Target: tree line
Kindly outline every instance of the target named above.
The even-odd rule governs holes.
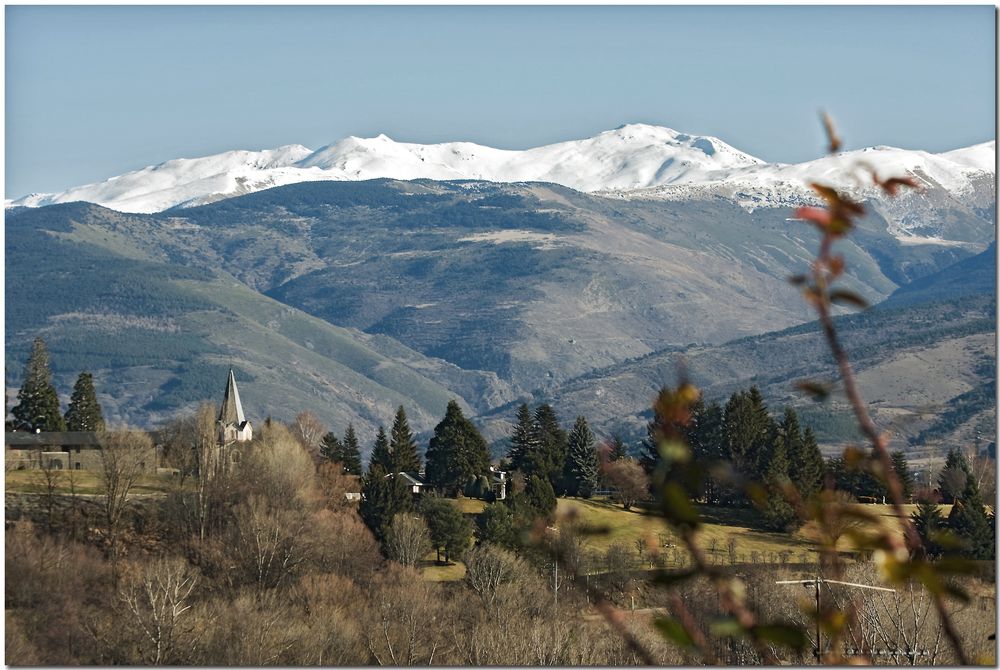
[[[30,432],[101,431],[105,426],[102,410],[96,396],[92,374],[81,371],[74,385],[66,413],[62,414],[58,394],[52,380],[47,347],[41,337],[36,337],[33,343],[32,350],[23,373],[23,382],[17,397],[18,403],[11,409],[12,419],[7,427],[14,430]]]

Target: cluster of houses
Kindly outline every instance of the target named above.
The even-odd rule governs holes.
[[[11,431],[5,433],[5,470],[71,470],[98,471],[102,468],[100,432],[39,432]],[[233,370],[231,368],[216,424],[217,447],[208,462],[209,474],[237,466],[241,454],[240,445],[253,439],[253,426],[245,417]],[[158,431],[150,431],[149,435],[152,441],[148,456],[142,463],[143,470],[149,474],[170,470],[161,466],[165,435]],[[490,488],[497,499],[505,499],[507,490],[507,473],[492,465],[489,474]],[[402,478],[413,496],[421,496],[427,486],[423,472],[401,472],[396,474]],[[353,492],[346,494],[349,500],[360,500],[360,493]]]

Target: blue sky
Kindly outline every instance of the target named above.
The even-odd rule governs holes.
[[[817,157],[823,145],[816,110],[829,109],[849,148],[880,144],[941,151],[993,139],[995,114],[994,7],[985,5],[961,7],[454,7],[81,7],[6,6],[6,197],[60,190],[173,158],[298,143],[315,148],[349,135],[372,136],[382,132],[399,141],[430,142],[465,140],[505,148],[522,148],[589,136],[628,122],[656,123],[692,134],[710,134],[765,160],[791,162]]]

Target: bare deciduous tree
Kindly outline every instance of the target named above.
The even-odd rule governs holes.
[[[488,544],[483,544],[470,551],[466,558],[466,571],[465,582],[479,597],[490,613],[497,615],[496,607],[497,601],[501,596],[503,586],[520,581],[529,571],[528,564],[516,555],[504,549]]]
[[[621,459],[606,464],[603,471],[605,480],[615,491],[625,510],[629,510],[635,503],[648,495],[649,487],[649,478],[638,463],[630,459]]]
[[[368,595],[369,613],[370,619],[365,626],[366,644],[371,655],[379,665],[412,665],[421,664],[432,665],[440,658],[438,654],[441,643],[442,627],[435,622],[441,614],[440,585],[424,581],[414,569],[392,566],[382,579],[373,584]]]
[[[44,455],[39,451],[38,459],[39,469],[35,471],[35,476],[43,490],[43,498],[45,506],[47,527],[49,531],[53,530],[54,511],[56,504],[56,496],[64,477],[60,462],[54,459],[45,460]]]
[[[228,550],[234,563],[235,579],[241,578],[262,588],[270,588],[282,583],[297,567],[307,559],[307,544],[304,537],[307,517],[294,511],[275,508],[269,501],[261,496],[251,496],[246,502],[237,506],[233,513],[233,524]]]
[[[323,437],[327,434],[328,429],[309,409],[299,413],[295,418],[293,429],[294,434],[314,457],[318,456]]]
[[[273,505],[291,509],[313,508],[322,504],[322,498],[317,488],[314,463],[300,442],[284,424],[273,421],[268,425],[263,426],[258,436],[246,449],[246,457],[240,461],[239,478],[245,489],[265,498]]]
[[[126,578],[120,590],[119,597],[129,617],[129,623],[139,630],[141,641],[139,645],[142,663],[158,665],[182,662],[186,660],[183,653],[184,639],[192,633],[192,627],[183,625],[185,617],[191,607],[190,598],[198,583],[198,577],[183,559],[173,558],[163,558],[140,568]]]
[[[135,430],[124,429],[104,432],[100,434],[100,469],[98,473],[103,495],[103,512],[112,563],[117,562],[118,538],[122,518],[129,502],[129,496],[145,469],[148,459],[155,457],[152,440],[147,433]]]
[[[395,516],[386,531],[385,546],[389,558],[403,565],[413,567],[433,549],[427,525],[422,517],[408,514],[402,513]]]

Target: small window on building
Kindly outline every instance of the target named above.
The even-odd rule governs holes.
[[[76,462],[75,464],[75,468],[76,470],[80,470],[81,468],[81,464],[80,462]]]
[[[80,446],[76,446],[76,453],[81,453],[81,448]]]

